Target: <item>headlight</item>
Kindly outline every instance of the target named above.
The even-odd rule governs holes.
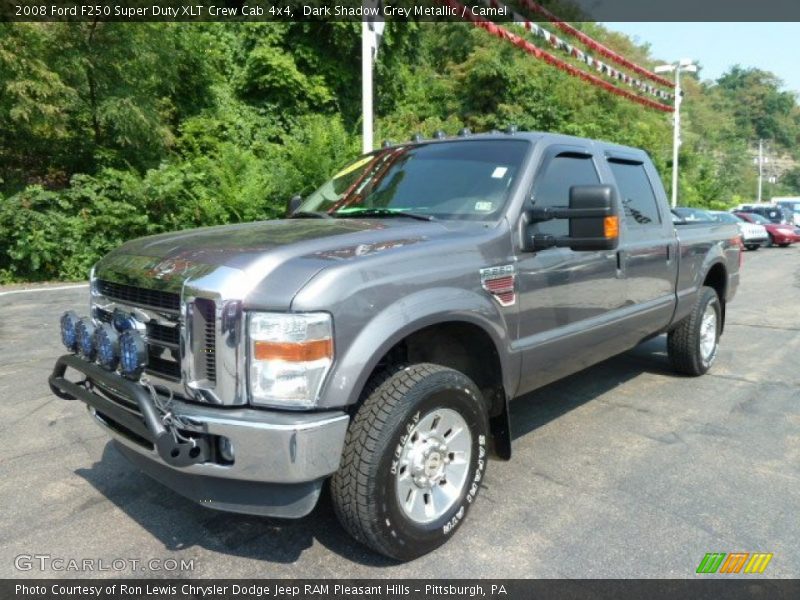
[[[285,408],[309,408],[315,405],[323,383],[333,359],[332,319],[328,313],[251,313],[249,317],[249,382],[251,401],[255,404],[259,404]]]
[[[78,341],[76,327],[79,319],[76,313],[72,311],[68,311],[63,314],[60,320],[61,338],[64,345],[69,351],[74,353],[77,352],[78,346]]]
[[[81,356],[87,360],[94,361],[96,350],[94,343],[94,338],[95,326],[90,319],[84,317],[78,321],[76,328],[78,351]]]
[[[97,353],[97,362],[104,368],[110,371],[114,371],[119,361],[119,337],[117,332],[111,324],[102,324],[95,330],[95,345]]]

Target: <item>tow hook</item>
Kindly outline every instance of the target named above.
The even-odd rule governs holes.
[[[169,408],[169,401],[167,407],[162,407],[154,388],[149,383],[144,382],[150,392],[151,398],[148,398],[143,394],[136,398],[147,428],[153,435],[155,439],[155,447],[160,457],[168,464],[175,467],[185,467],[210,460],[211,452],[207,440],[202,437],[187,437],[178,430],[182,423],[182,419],[172,414]],[[163,416],[158,414],[159,409],[164,412]]]

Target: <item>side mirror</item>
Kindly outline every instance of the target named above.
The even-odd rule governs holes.
[[[289,219],[302,203],[304,199],[299,195],[294,195],[289,199],[287,203],[285,216]]]
[[[619,235],[619,221],[615,188],[608,185],[589,185],[587,186],[571,186],[569,194],[569,207],[534,208],[526,212],[522,222],[522,246],[524,250],[534,251],[554,247],[566,247],[578,251],[611,250],[617,248]],[[557,237],[546,234],[528,234],[528,226],[535,223],[555,219],[569,219],[569,235],[565,237]]]
[[[613,186],[596,185],[594,186],[573,186],[570,190],[569,202],[571,211],[587,212],[586,216],[576,214],[569,218],[569,247],[574,250],[611,250],[617,248],[619,237],[619,219]]]

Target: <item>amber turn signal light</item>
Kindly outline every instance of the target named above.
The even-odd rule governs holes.
[[[604,237],[608,239],[613,239],[619,237],[619,216],[608,216],[604,218]]]
[[[308,362],[333,357],[333,344],[331,339],[323,339],[299,342],[275,342],[258,340],[254,342],[253,349],[254,358],[259,361],[266,360],[281,360],[291,362]]]

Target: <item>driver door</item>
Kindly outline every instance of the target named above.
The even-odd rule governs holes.
[[[520,310],[518,344],[523,357],[520,392],[524,393],[608,357],[617,345],[611,327],[616,313],[626,305],[626,293],[624,275],[618,264],[618,250],[594,251],[574,251],[568,248],[551,248],[534,252],[518,251],[517,267]],[[578,185],[602,184],[596,158],[590,148],[560,145],[551,147],[545,154],[537,172],[526,208],[531,207],[568,206],[570,187]],[[530,225],[530,233],[568,236],[568,221],[564,218]]]

